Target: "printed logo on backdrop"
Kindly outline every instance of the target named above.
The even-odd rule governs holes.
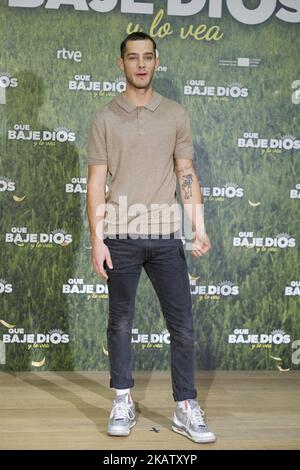
[[[70,182],[66,183],[65,188],[65,192],[68,193],[86,193],[87,191],[87,178],[85,177],[73,177]]]
[[[51,345],[56,345],[61,343],[65,344],[69,343],[69,334],[64,333],[62,330],[54,329],[50,330],[46,333],[26,333],[24,328],[9,328],[7,333],[2,335],[2,339],[3,343],[9,343],[26,344],[28,349],[29,350],[33,348],[50,348]]]
[[[286,151],[296,150],[300,149],[300,140],[296,139],[296,137],[291,135],[287,135],[277,138],[270,138],[260,137],[259,133],[251,132],[245,132],[242,138],[238,138],[238,142],[237,143],[239,148],[246,148],[261,149],[261,155],[272,153],[273,154],[281,154]]]
[[[4,176],[0,176],[0,193],[3,192],[14,192],[15,190],[15,182],[10,179],[9,178]]]
[[[285,249],[294,248],[296,245],[296,239],[286,233],[281,233],[274,236],[262,236],[264,237],[255,236],[253,232],[239,232],[238,236],[233,238],[233,246],[236,248],[240,247],[243,248],[255,248],[255,252],[276,252]]]
[[[159,73],[166,73],[168,71],[168,67],[165,65],[159,65],[156,69],[156,73],[155,77],[157,77],[157,73],[159,76]]]
[[[6,90],[9,88],[14,88],[18,86],[18,82],[17,78],[6,72],[0,72],[0,105],[2,104],[6,104]]]
[[[191,293],[193,295],[197,295],[200,300],[220,300],[224,298],[236,297],[239,293],[239,286],[228,280],[215,284],[204,285],[197,282],[200,277],[193,276],[189,274],[189,278]]]
[[[62,50],[57,50],[57,59],[69,60],[72,61],[77,62],[81,62],[82,60],[82,52],[78,50],[76,51],[63,48]]]
[[[298,104],[300,103],[300,80],[295,80],[292,84],[292,89],[294,90],[292,94],[292,103],[297,105]]]
[[[260,59],[240,57],[236,59],[219,59],[219,66],[232,67],[242,67],[255,68],[259,66],[261,62],[261,59]]]
[[[225,0],[216,2],[215,0],[191,0],[187,3],[179,0],[167,0],[166,5],[167,9],[165,14],[173,16],[192,16],[198,14],[204,10],[208,13],[208,18],[223,18],[224,10],[226,4],[228,12],[233,18],[239,22],[250,25],[255,25],[263,23],[273,16],[273,15],[282,21],[290,23],[296,23],[300,22],[300,5],[296,5],[295,0],[262,0],[257,4],[255,8],[248,8],[244,4],[244,0]],[[119,2],[111,0],[94,0],[91,2],[87,0],[8,0],[8,7],[27,7],[34,8],[43,7],[49,9],[59,10],[61,6],[69,6],[70,12],[74,9],[79,11],[105,13],[113,11],[116,7],[120,2],[120,12],[126,14],[130,13],[135,14],[153,15],[155,2],[148,2],[148,3],[123,0]]]
[[[13,192],[15,192],[16,186],[16,182],[5,176],[0,176],[0,193],[2,193],[6,192],[9,194]],[[24,201],[26,197],[27,196],[18,196],[14,194],[13,195],[13,200],[18,203],[20,203]]]
[[[104,299],[108,299],[108,288],[107,284],[86,284],[83,278],[70,278],[67,284],[63,284],[62,289],[62,294],[79,295],[83,295],[87,296],[87,300]]]
[[[88,74],[84,75],[75,74],[73,79],[69,80],[69,90],[73,91],[92,92],[94,97],[101,96],[114,96],[118,93],[122,93],[126,88],[126,83],[123,77],[114,79],[113,81],[105,80],[107,81],[96,81],[92,79],[92,75]]]
[[[273,345],[289,344],[291,341],[291,335],[287,334],[282,330],[273,330],[272,332],[268,333],[264,331],[260,332],[250,333],[250,329],[235,329],[232,334],[228,334],[228,344],[242,344],[246,346],[251,346],[251,349],[260,348],[272,348]]]
[[[297,183],[295,187],[295,188],[290,190],[290,199],[291,199],[295,200],[300,199],[300,183]]]
[[[52,248],[57,245],[65,247],[72,243],[72,235],[68,233],[63,229],[56,229],[49,233],[30,233],[27,227],[12,227],[10,231],[5,234],[5,242],[21,247],[30,246],[31,249],[36,248]]]
[[[75,142],[76,138],[76,134],[69,129],[62,127],[57,128],[52,131],[46,130],[32,130],[30,124],[15,124],[13,128],[8,130],[8,140],[12,141],[32,141],[35,146],[51,145],[52,146],[57,143]]]
[[[165,65],[160,63],[160,64],[156,69],[155,78],[159,78],[160,77],[160,73],[164,73],[168,72],[168,66]],[[156,50],[156,58],[160,58],[160,56],[158,48]]]
[[[10,88],[14,88],[18,86],[18,79],[11,74],[6,72],[1,72],[0,70],[0,88],[5,88],[3,89]]]
[[[293,297],[294,296],[300,296],[300,281],[294,280],[295,281],[291,281],[290,285],[286,286],[285,289],[285,296]]]
[[[183,94],[186,96],[201,96],[207,98],[209,102],[212,101],[228,101],[231,99],[236,99],[247,98],[249,93],[249,89],[238,83],[228,84],[219,84],[219,85],[208,83],[204,80],[193,79],[187,81],[187,83],[183,88]]]
[[[299,365],[300,363],[300,340],[298,339],[299,340],[294,340],[292,344],[292,349],[296,350],[292,352],[292,364],[297,365]]]
[[[47,349],[60,344],[68,344],[70,340],[69,334],[64,333],[64,331],[59,329],[52,329],[45,333],[38,332],[32,333],[25,332],[25,328],[17,328],[16,325],[11,324],[2,319],[1,318],[0,324],[4,326],[8,331],[0,336],[1,356],[0,364],[6,364],[6,349],[7,345],[12,344],[26,345],[27,350],[40,350]],[[42,360],[36,361],[32,360],[32,366],[37,367],[42,367],[46,361],[45,355]]]
[[[170,345],[170,334],[166,329],[159,333],[143,333],[139,332],[139,329],[135,328],[132,331],[132,341],[131,339],[132,344],[140,344],[142,349],[162,349],[164,345]]]
[[[13,291],[13,285],[4,279],[0,279],[0,295],[3,294],[11,294]]]
[[[86,193],[87,191],[87,178],[85,177],[73,177],[65,186],[65,192],[68,193],[75,193],[73,194],[80,193]],[[109,188],[109,187],[106,183],[106,193],[108,192]]]
[[[204,198],[204,202],[211,201],[223,202],[227,199],[239,198],[243,198],[244,194],[244,189],[237,184],[233,183],[227,183],[222,186],[217,186],[207,187],[205,186],[201,188]]]

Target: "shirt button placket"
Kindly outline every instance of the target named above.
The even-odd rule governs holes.
[[[144,116],[143,107],[138,107],[137,119],[138,121],[138,131],[139,135],[144,135]]]

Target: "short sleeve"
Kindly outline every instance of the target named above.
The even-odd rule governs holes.
[[[179,118],[177,123],[176,142],[174,153],[174,159],[180,158],[193,159],[193,144],[190,120],[187,112],[182,107],[182,112],[180,113]]]
[[[99,113],[96,113],[93,118],[89,129],[88,138],[88,164],[91,165],[107,164],[107,150],[106,141],[105,122],[103,116],[99,115]]]

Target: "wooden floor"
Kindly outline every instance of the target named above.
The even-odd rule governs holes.
[[[110,437],[106,435],[106,427],[114,392],[108,386],[108,374],[95,372],[54,372],[0,373],[0,449],[90,449],[121,450],[144,449],[148,450],[219,449],[300,449],[300,373],[296,371],[282,372],[218,371],[214,372],[200,372],[197,376],[197,383],[199,400],[206,413],[209,426],[214,430],[218,439],[214,444],[197,444],[171,431],[171,420],[174,404],[170,391],[171,387],[169,374],[165,372],[135,373],[136,386],[132,392],[139,411],[138,422],[129,437]]]

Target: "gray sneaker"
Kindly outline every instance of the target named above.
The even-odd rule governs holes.
[[[132,427],[136,424],[135,407],[134,403],[131,398],[129,394],[125,394],[117,397],[113,402],[113,407],[110,416],[109,420],[107,433],[112,436],[128,436]]]
[[[185,436],[197,443],[208,443],[213,442],[217,439],[215,435],[206,425],[204,419],[204,411],[200,407],[196,400],[191,399],[185,401],[185,408],[180,408],[178,404],[174,413],[172,425],[172,429],[176,432]]]

